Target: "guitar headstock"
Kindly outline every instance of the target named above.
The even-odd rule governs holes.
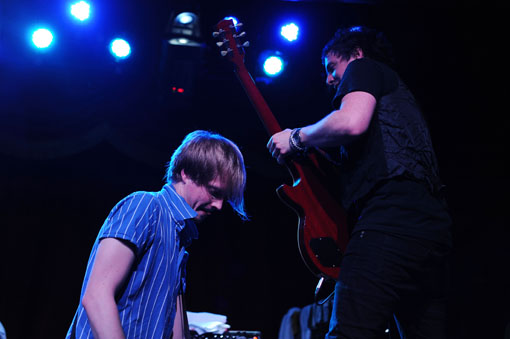
[[[219,40],[215,43],[220,47],[220,54],[227,57],[238,67],[242,67],[244,64],[244,48],[249,46],[248,40],[242,43],[241,39],[245,37],[246,33],[238,31],[242,27],[242,23],[234,24],[233,19],[223,19],[216,26],[217,31],[213,32],[213,36]]]

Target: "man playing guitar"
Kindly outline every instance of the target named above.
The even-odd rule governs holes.
[[[273,157],[282,165],[297,155],[315,147],[336,147],[340,161],[340,193],[342,206],[356,221],[341,263],[336,285],[334,307],[327,338],[377,338],[382,335],[389,321],[395,316],[402,334],[410,338],[446,338],[446,294],[447,258],[451,250],[451,220],[443,197],[437,162],[424,118],[413,96],[392,67],[391,49],[382,34],[366,27],[352,27],[339,30],[324,48],[322,56],[327,75],[326,82],[337,90],[333,100],[334,110],[316,123],[301,128],[287,129],[272,135],[267,146]]]

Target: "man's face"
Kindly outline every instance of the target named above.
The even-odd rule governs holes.
[[[195,219],[195,221],[199,222],[203,220],[214,211],[221,210],[226,197],[227,188],[225,183],[221,182],[220,177],[213,180],[206,185],[198,185],[182,171],[181,175],[184,185],[183,196],[186,201],[198,214]]]
[[[346,69],[348,65],[351,61],[356,59],[355,57],[351,57],[348,61],[330,52],[327,55],[324,60],[325,67],[327,76],[326,77],[326,83],[331,86],[337,88],[341,81]]]

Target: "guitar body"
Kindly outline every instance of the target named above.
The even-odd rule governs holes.
[[[297,233],[298,247],[303,260],[312,273],[321,278],[328,277],[334,279],[338,278],[342,256],[345,251],[347,245],[349,234],[346,215],[336,196],[339,192],[335,192],[337,170],[332,163],[325,158],[320,151],[316,150],[301,158],[292,160],[287,166],[293,178],[293,186],[283,185],[277,189],[278,196],[284,203],[294,210],[298,217],[298,226]],[[229,48],[221,54],[227,56],[236,66],[236,74],[269,134],[270,135],[280,132],[281,128],[255,84],[244,64],[242,46],[237,44],[237,38],[245,34],[237,32],[237,28],[231,20],[222,20],[217,24],[218,32],[214,33],[224,39],[216,44],[221,47],[225,45]]]
[[[344,210],[339,204],[335,194],[329,190],[334,184],[327,185],[332,179],[331,173],[324,172],[325,165],[319,168],[314,160],[321,155],[312,153],[308,158],[294,164],[294,185],[290,186],[285,184],[279,187],[277,191],[279,198],[297,214],[298,218],[297,240],[300,253],[305,264],[312,273],[319,277],[326,276],[333,279],[337,279],[339,274],[342,255],[345,251],[349,237],[349,231],[347,225],[347,219]]]

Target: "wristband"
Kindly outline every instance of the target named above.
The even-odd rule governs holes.
[[[297,129],[293,129],[290,135],[289,140],[290,147],[294,152],[298,152],[302,153],[306,152],[307,149],[303,144],[300,138],[300,132],[301,128],[295,128]]]

